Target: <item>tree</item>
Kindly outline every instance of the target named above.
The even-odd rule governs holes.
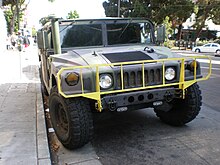
[[[103,7],[105,11],[105,15],[108,17],[117,17],[118,15],[118,0],[111,0],[103,2]],[[119,15],[125,17],[129,17],[132,12],[132,2],[129,0],[122,0],[120,3],[120,10]]]
[[[39,22],[43,27],[48,21],[49,23],[49,18],[50,16],[46,17],[42,17],[39,21]]]
[[[173,1],[165,1],[163,4],[164,7],[160,7],[161,9],[157,11],[158,15],[157,17],[154,17],[154,19],[161,19],[161,17],[164,21],[164,16],[169,16],[169,17],[172,22],[172,26],[175,30],[176,26],[178,29],[177,38],[175,39],[180,40],[181,40],[182,32],[182,25],[191,15],[194,11],[194,5],[191,0],[177,0]]]
[[[152,19],[154,23],[159,24],[163,23],[167,15],[172,21],[173,28],[179,27],[178,28],[178,39],[181,39],[182,23],[184,22],[190,17],[194,10],[194,5],[191,0],[160,0],[121,0],[121,4],[120,13],[122,17],[139,17]],[[106,16],[113,16],[113,17],[117,15],[118,0],[108,0],[103,3],[103,6],[105,10]]]
[[[79,15],[75,9],[74,11],[70,11],[67,16],[66,18],[69,19],[79,18]]]
[[[3,3],[4,6],[8,6],[8,10],[4,10],[6,11],[4,12],[7,24],[7,26],[9,34],[13,34],[11,33],[20,30],[18,29],[19,21],[22,20],[22,15],[23,17],[24,12],[27,8],[28,4],[29,4],[30,0],[29,0],[27,4],[25,0],[4,0]]]
[[[220,12],[220,1],[218,0],[197,0],[195,3],[197,8],[196,17],[196,22],[194,26],[196,29],[196,34],[194,40],[196,40],[200,35],[202,31],[202,30],[205,26],[206,19],[207,20],[208,20],[212,19],[214,23],[220,23],[220,16],[219,18]]]

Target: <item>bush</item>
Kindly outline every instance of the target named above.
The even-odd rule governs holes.
[[[175,41],[173,40],[167,40],[164,42],[164,46],[169,48],[173,48],[175,43]]]

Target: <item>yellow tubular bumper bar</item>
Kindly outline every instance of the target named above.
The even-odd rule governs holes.
[[[167,87],[177,85],[183,92],[183,98],[184,96],[184,92],[186,88],[199,81],[206,80],[210,77],[212,68],[211,58],[206,56],[186,56],[188,57],[178,58],[161,59],[155,60],[149,60],[130,62],[126,62],[107,64],[99,64],[87,66],[77,66],[61,68],[57,74],[57,81],[58,91],[62,96],[66,98],[79,97],[84,97],[92,99],[97,101],[97,108],[100,112],[102,110],[101,101],[101,95],[111,94],[116,93],[128,92],[142,90],[150,89],[154,88]],[[100,90],[99,81],[100,68],[102,68],[103,67],[120,67],[120,77],[121,89],[117,90],[111,89],[113,90],[102,91]],[[68,71],[72,72],[77,69],[78,70],[79,70],[81,85],[81,92],[76,94],[65,94],[62,89],[61,79],[61,75],[64,71]],[[193,80],[185,81],[185,63],[186,59],[197,60],[202,59],[206,59],[208,60],[209,68],[208,74],[204,77],[197,79],[196,76],[196,63],[194,66],[194,78]],[[123,66],[131,65],[135,65],[133,64],[141,65],[142,77],[142,85],[141,87],[137,87],[126,89],[124,87],[124,83]],[[162,65],[162,84],[160,85],[156,85],[150,86],[146,85],[144,80],[145,78],[145,64],[150,63],[156,63],[154,62],[161,63]],[[170,62],[168,61],[177,61],[181,62],[180,71],[180,78],[178,82],[166,84],[164,76],[165,74],[165,70],[166,62]],[[96,81],[95,90],[94,92],[88,92],[90,93],[85,92],[84,87],[83,73],[82,69],[95,69],[96,76],[95,81]]]

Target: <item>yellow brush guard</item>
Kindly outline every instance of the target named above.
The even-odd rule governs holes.
[[[61,68],[57,74],[57,81],[58,91],[62,96],[66,98],[79,97],[84,97],[92,99],[97,101],[97,110],[101,112],[102,111],[101,100],[101,95],[126,92],[136,91],[149,89],[154,88],[158,88],[172,86],[179,86],[179,89],[181,89],[183,93],[183,99],[185,95],[185,89],[187,88],[196,82],[204,80],[206,80],[210,77],[211,73],[212,64],[211,62],[211,58],[206,56],[185,56],[187,57],[179,58],[160,59],[156,60],[149,60],[130,62],[113,63],[109,64],[100,64],[85,66],[77,66]],[[114,67],[120,67],[121,72],[121,89],[119,90],[113,90],[101,91],[100,89],[99,82],[99,78],[100,68],[103,67]],[[68,70],[72,72],[72,71],[76,69],[80,70],[79,75],[80,73],[81,89],[81,93],[77,94],[72,94],[68,95],[66,94],[62,91],[61,82],[61,75],[64,71]],[[123,66],[130,65],[134,65],[137,64],[142,65],[142,85],[143,86],[134,88],[124,89],[124,85],[123,70]],[[193,80],[185,81],[185,63],[186,59],[196,60],[203,59],[207,59],[209,66],[208,72],[206,76],[204,76],[201,78],[197,78],[196,75],[196,63],[195,61],[194,68],[194,76]],[[157,63],[162,63],[162,84],[159,85],[155,85],[151,86],[145,85],[145,71],[144,73],[145,68],[145,64],[150,63]],[[180,73],[180,78],[178,82],[173,83],[169,83],[169,84],[165,82],[165,63],[171,61],[177,61],[181,62]],[[85,93],[84,88],[83,74],[82,71],[84,69],[92,69],[90,68],[95,68],[96,74],[96,88],[95,92]]]

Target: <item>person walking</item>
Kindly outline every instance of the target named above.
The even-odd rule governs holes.
[[[17,37],[14,32],[13,32],[11,36],[11,43],[13,50],[15,48],[16,42],[17,41]]]

